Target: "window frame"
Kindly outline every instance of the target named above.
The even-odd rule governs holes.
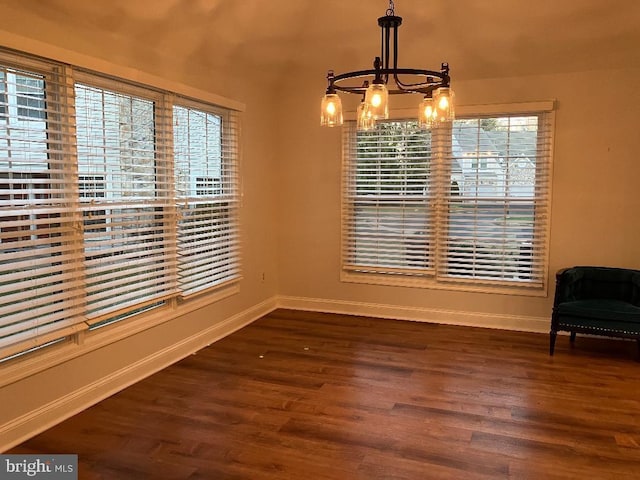
[[[435,258],[434,271],[432,275],[389,275],[373,272],[354,271],[350,268],[346,268],[349,237],[347,233],[351,212],[351,206],[347,198],[347,193],[351,164],[346,145],[349,139],[344,139],[342,148],[341,229],[341,259],[340,278],[341,282],[443,290],[542,297],[548,295],[549,239],[551,220],[550,216],[553,168],[553,147],[555,131],[555,100],[517,103],[458,106],[456,110],[457,118],[543,115],[548,126],[549,136],[544,165],[537,165],[536,169],[545,168],[544,185],[548,210],[539,231],[543,232],[542,244],[543,252],[540,256],[543,262],[540,285],[505,281],[488,281],[480,279],[462,279],[443,277],[439,270],[443,252],[442,239],[442,231],[446,223],[438,220],[432,228],[435,232],[434,249],[428,254]],[[432,161],[436,170],[431,181],[436,191],[436,199],[432,207],[442,219],[446,208],[442,191],[445,187],[442,178],[450,178],[445,160],[450,155],[451,126],[433,130],[436,146],[432,145],[433,154]],[[398,109],[390,112],[390,120],[412,120],[416,117],[414,109]],[[345,117],[345,132],[349,129],[348,125],[356,120],[355,112],[349,112]],[[540,222],[539,217],[535,216],[533,221]]]

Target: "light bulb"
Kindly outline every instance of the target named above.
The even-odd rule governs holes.
[[[335,104],[333,102],[329,102],[326,107],[326,110],[329,115],[334,115],[336,110]]]
[[[380,105],[382,100],[380,94],[377,93],[373,95],[371,99],[371,105],[374,107],[379,107]]]

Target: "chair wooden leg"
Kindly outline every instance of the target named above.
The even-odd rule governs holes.
[[[553,356],[557,332],[553,331],[550,331],[550,356]]]

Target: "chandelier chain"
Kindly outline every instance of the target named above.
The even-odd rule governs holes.
[[[386,12],[386,15],[389,16],[394,16],[395,14],[394,6],[394,2],[393,0],[389,0],[389,7]]]

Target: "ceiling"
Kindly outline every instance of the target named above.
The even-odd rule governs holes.
[[[246,72],[249,68],[258,77],[282,77],[294,69],[325,72],[329,68],[339,71],[368,68],[379,49],[379,29],[376,18],[385,14],[389,2],[382,0],[91,0],[0,0],[0,17],[4,18],[1,28],[30,37],[46,36],[45,40],[66,48],[102,57],[113,62],[154,61],[168,65],[173,62],[212,72],[230,68]],[[453,79],[471,79],[633,67],[640,68],[640,2],[635,0],[475,0],[396,0],[396,14],[404,18],[400,33],[400,67],[438,69],[442,61],[450,62]],[[32,30],[24,31],[27,23]]]

